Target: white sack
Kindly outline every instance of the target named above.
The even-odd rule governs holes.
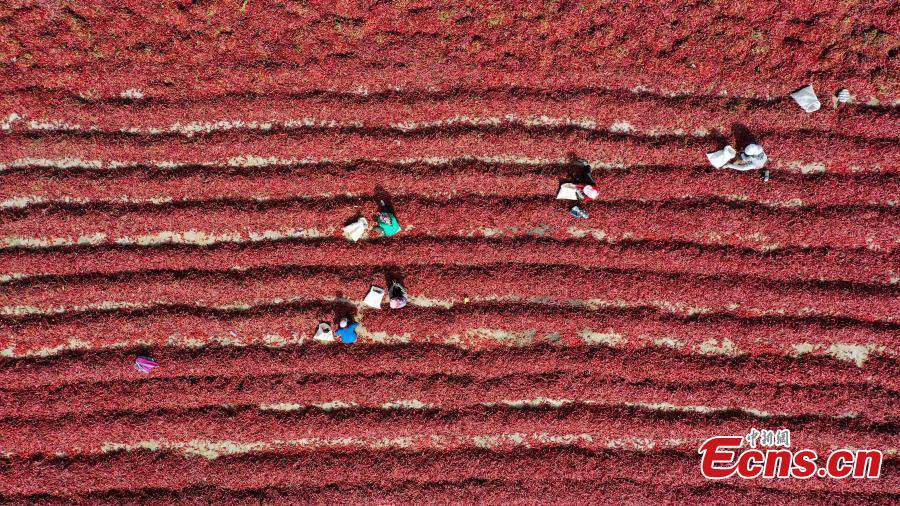
[[[578,200],[578,191],[576,185],[571,183],[562,183],[560,187],[556,197],[557,199],[566,200]]]
[[[821,108],[821,104],[813,89],[811,84],[792,93],[791,96],[800,106],[803,110],[809,113],[815,112]]]
[[[380,309],[383,299],[385,292],[383,288],[373,285],[370,289],[364,300],[364,304],[375,309]]]
[[[344,236],[348,239],[354,242],[358,241],[366,232],[368,228],[368,222],[363,216],[356,221],[344,227],[343,230]]]
[[[319,324],[313,338],[314,340],[324,343],[329,343],[335,340],[330,324],[323,322]]]
[[[718,151],[707,153],[706,155],[711,164],[716,168],[721,168],[735,157],[736,151],[734,147],[729,145]]]

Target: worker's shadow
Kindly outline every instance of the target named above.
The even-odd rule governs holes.
[[[398,283],[403,286],[405,286],[405,277],[402,271],[398,267],[394,266],[390,266],[386,268],[384,273],[385,285],[388,288],[390,288],[394,282]]]
[[[374,197],[379,208],[379,212],[386,212],[397,216],[391,195],[380,185],[375,187],[374,192]]]
[[[352,321],[355,320],[357,309],[351,300],[346,297],[343,293],[339,291],[336,294],[333,306],[334,310],[333,317],[333,322],[340,322],[341,319],[346,318]]]
[[[743,151],[744,148],[750,144],[758,144],[757,140],[747,127],[741,124],[736,123],[732,125],[732,133],[735,143],[734,147],[739,153]]]
[[[574,152],[568,152],[567,159],[565,177],[560,183],[588,184],[595,184],[593,178],[590,164],[585,159],[581,158]]]
[[[344,221],[343,226],[346,227],[358,221],[359,219],[364,217],[363,213],[361,212],[355,212],[351,217]]]

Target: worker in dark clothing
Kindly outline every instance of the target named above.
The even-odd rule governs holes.
[[[393,281],[389,289],[389,297],[391,309],[399,309],[405,307],[408,303],[408,299],[406,290],[403,285],[396,281]]]

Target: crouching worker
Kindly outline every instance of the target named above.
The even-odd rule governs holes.
[[[399,282],[393,281],[389,289],[390,309],[399,309],[405,307],[408,303],[408,298],[406,290]]]
[[[739,171],[745,171],[760,170],[760,175],[764,181],[769,181],[769,170],[764,167],[768,160],[768,158],[760,144],[752,143],[746,146],[740,155],[740,159],[734,159],[735,151],[730,145],[718,152],[706,154],[710,161],[716,168],[726,168]]]
[[[379,204],[380,209],[379,213],[376,217],[376,221],[377,225],[381,230],[384,236],[389,237],[397,234],[400,230],[400,226],[396,217],[390,208],[386,205],[384,201],[380,201]]]
[[[348,344],[354,343],[357,339],[357,328],[359,324],[344,316],[339,322],[339,327],[335,332],[339,337],[343,343]]]
[[[740,156],[740,160],[727,163],[723,167],[741,171],[746,171],[762,169],[766,163],[768,159],[762,147],[758,144],[749,144],[744,149]]]

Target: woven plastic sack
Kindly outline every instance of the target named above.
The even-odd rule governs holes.
[[[356,242],[365,234],[368,228],[368,221],[364,217],[360,217],[358,220],[344,227],[343,230],[344,236],[351,241]]]
[[[334,341],[335,339],[331,326],[326,322],[321,322],[318,326],[313,338],[317,341],[324,343],[329,343]]]
[[[791,96],[800,106],[805,111],[809,113],[817,111],[821,108],[821,104],[811,84],[792,93]]]
[[[576,185],[572,183],[565,183],[561,184],[558,192],[556,198],[562,200],[578,200],[578,189]]]
[[[384,297],[385,291],[383,288],[376,286],[372,286],[369,291],[364,300],[364,304],[375,309],[380,309]]]
[[[736,156],[736,149],[729,145],[718,151],[707,153],[706,155],[711,164],[716,168],[721,168]]]

